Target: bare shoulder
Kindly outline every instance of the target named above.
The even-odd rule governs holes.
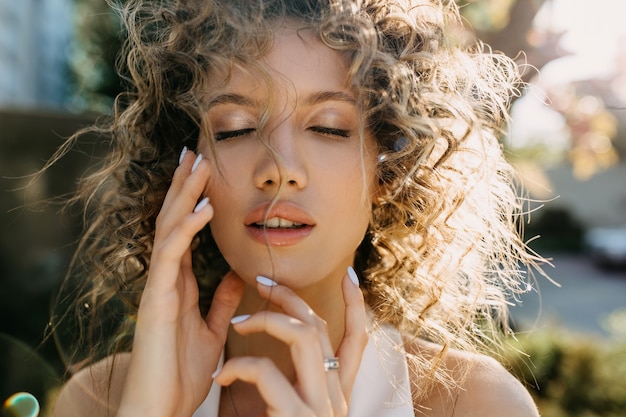
[[[470,416],[501,416],[506,415],[510,417],[532,417],[539,416],[536,406],[527,389],[495,359],[482,355],[464,355],[454,353],[450,354],[459,356],[459,360],[471,360],[471,367],[467,379],[463,382],[457,405],[460,410],[468,410],[465,415]]]
[[[55,402],[52,414],[53,417],[70,417],[77,416],[110,417],[114,416],[120,401],[123,387],[127,372],[130,354],[123,353],[108,357],[94,364],[79,371],[68,380],[61,390]]]
[[[424,416],[451,417],[499,417],[503,416],[514,417],[538,417],[539,413],[533,400],[526,388],[496,360],[488,356],[451,350],[445,353],[444,363],[453,377],[457,380],[459,387],[451,391],[441,387],[435,387],[431,394],[417,407],[423,411]],[[441,349],[435,345],[422,342],[415,349],[423,354],[435,354]]]

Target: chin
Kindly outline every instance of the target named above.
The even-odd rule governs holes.
[[[240,264],[234,265],[232,269],[249,285],[256,286],[256,277],[260,275],[267,277],[282,285],[294,290],[304,289],[320,282],[331,275],[331,271],[322,271],[312,265],[309,258],[307,263],[292,259],[275,259],[271,262],[266,261],[253,264],[247,261],[245,265]]]

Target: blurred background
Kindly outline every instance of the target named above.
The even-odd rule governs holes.
[[[509,160],[515,165],[528,196],[525,236],[532,248],[553,261],[545,270],[555,283],[541,276],[521,299],[512,300],[512,323],[518,332],[503,360],[531,391],[544,416],[626,416],[626,24],[626,1],[614,0],[458,0],[468,27],[490,46],[520,60],[528,86],[513,104],[513,121],[502,142]],[[113,98],[122,88],[113,66],[120,43],[120,23],[103,0],[0,0],[0,271],[0,402],[19,390],[34,393],[46,408],[48,395],[64,379],[64,343],[54,339],[44,340],[54,300],[82,225],[79,216],[62,208],[59,198],[73,191],[78,177],[93,161],[90,156],[98,153],[93,141],[88,138],[41,179],[33,176],[68,135],[110,111]]]

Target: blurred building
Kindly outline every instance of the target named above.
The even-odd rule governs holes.
[[[68,70],[67,57],[72,31],[72,0],[0,0],[0,107],[61,107],[66,100],[68,93]]]

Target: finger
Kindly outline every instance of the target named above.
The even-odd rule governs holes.
[[[225,343],[230,322],[241,300],[244,290],[244,281],[233,271],[231,271],[223,277],[214,294],[209,311],[205,320],[209,329],[211,330],[223,346]]]
[[[157,218],[157,224],[156,233],[159,235],[167,235],[177,224],[185,213],[191,212],[198,203],[209,179],[210,175],[210,167],[207,161],[205,161],[201,154],[197,155],[194,161],[191,161],[192,153],[188,153],[183,160],[183,165],[179,166],[175,172],[172,185],[168,191],[160,212]]]
[[[180,156],[179,165],[174,172],[171,183],[163,203],[161,207],[167,208],[171,202],[179,193],[186,178],[190,175],[193,164],[197,156],[196,154],[185,147]]]
[[[195,211],[190,210],[166,236],[155,240],[151,263],[150,273],[146,284],[146,290],[150,290],[153,286],[160,291],[171,290],[176,284],[181,268],[181,264],[184,256],[186,258],[186,262],[190,264],[190,246],[193,239],[198,232],[203,229],[213,216],[213,207],[206,201],[203,206],[198,205],[199,210]]]
[[[338,356],[340,364],[339,372],[330,370],[327,375],[328,391],[336,414],[343,415],[349,401],[352,389],[361,361],[363,353],[368,341],[367,328],[367,319],[364,298],[359,286],[359,280],[354,270],[351,266],[344,276],[341,284],[345,305],[346,305],[344,335],[335,355],[328,334],[326,323],[313,312],[304,301],[288,288],[280,285],[271,286],[271,281],[260,280],[267,285],[258,286],[261,293],[265,293],[272,303],[276,304],[286,312],[316,326],[319,332],[319,337],[324,357]],[[315,390],[319,382],[309,379],[312,385],[310,389]],[[305,391],[308,386],[304,386]]]
[[[342,282],[342,289],[346,306],[345,315],[345,325],[344,336],[337,352],[341,368],[339,374],[342,388],[345,398],[349,401],[352,389],[361,361],[363,353],[368,342],[367,327],[367,319],[364,298],[362,293],[358,285],[358,278],[352,268],[351,267]]]
[[[255,385],[267,406],[266,415],[271,416],[306,416],[312,414],[309,408],[299,396],[285,377],[270,359],[263,357],[239,357],[228,360],[218,374],[214,375],[216,382],[223,386],[230,385],[237,379]]]
[[[346,398],[348,398],[359,366],[362,350],[347,363],[347,377],[340,379],[343,370],[326,372],[323,366],[323,358],[332,358],[336,355],[330,339],[326,322],[319,317],[301,298],[290,289],[264,277],[257,278],[259,284],[258,289],[261,296],[268,298],[271,302],[279,307],[288,314],[314,326],[318,331],[318,337],[323,355],[321,361],[315,358],[313,364],[315,371],[310,375],[324,376],[328,386],[328,395],[330,396],[335,414],[344,415],[347,408]],[[365,318],[365,308],[362,294],[358,287],[346,275],[342,282],[342,288],[347,283],[351,284],[350,292],[352,307],[358,308],[359,297],[363,316]],[[302,385],[303,392],[319,392],[319,379],[307,378]],[[353,297],[356,297],[357,304],[354,305]]]
[[[283,342],[289,347],[298,383],[298,392],[303,400],[307,404],[319,415],[327,415],[331,408],[335,410],[342,410],[345,406],[345,402],[337,372],[327,373],[323,367],[324,353],[322,340],[329,340],[326,331],[321,331],[314,325],[285,314],[268,311],[263,311],[250,316],[240,316],[233,319],[234,330],[243,335],[253,333],[264,332]],[[334,356],[333,351],[327,352],[326,356]]]
[[[327,355],[334,355],[334,350],[328,336],[328,330],[327,323],[315,313],[307,303],[291,289],[285,286],[280,285],[265,277],[257,277],[257,287],[259,294],[281,309],[287,315],[309,324],[315,327],[319,333],[323,351]]]
[[[323,354],[320,341],[321,335],[316,327],[290,316],[280,313],[268,311],[263,311],[250,315],[234,317],[231,322],[238,333],[245,335],[264,332],[280,340],[290,347],[293,362],[296,366],[296,371],[306,375],[318,374],[323,377]]]

